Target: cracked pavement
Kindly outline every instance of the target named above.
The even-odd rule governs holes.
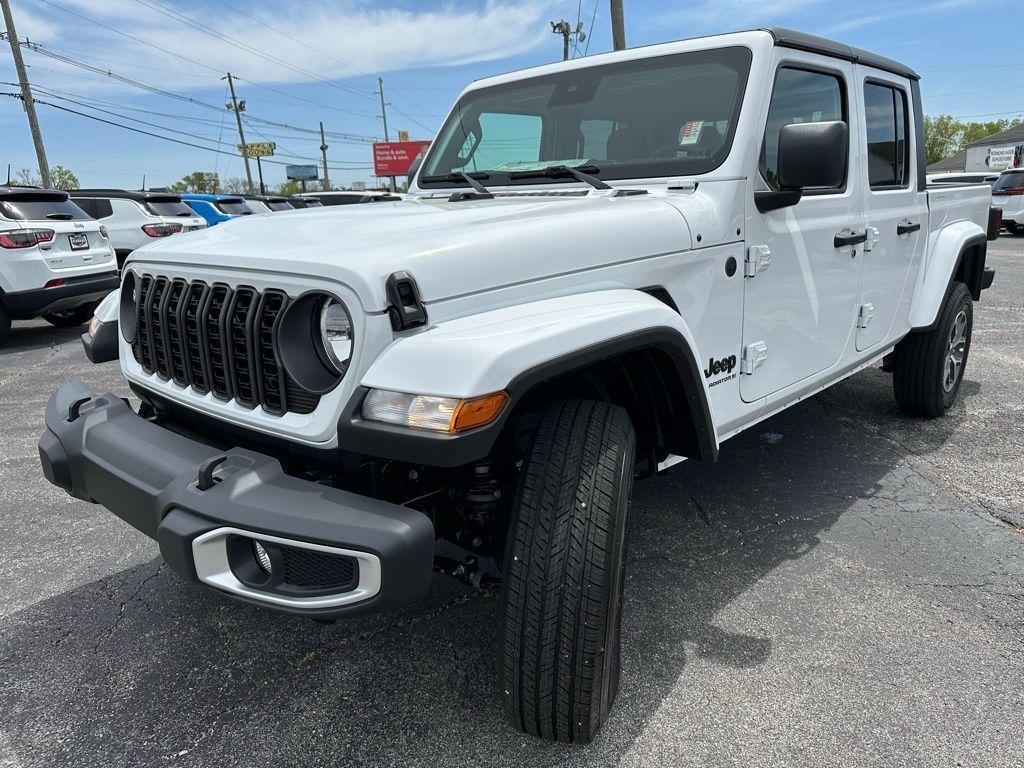
[[[503,723],[495,691],[497,595],[437,577],[426,601],[404,611],[327,626],[239,605],[175,576],[160,560],[156,545],[97,506],[79,502],[44,482],[35,448],[47,396],[59,383],[78,377],[98,390],[128,393],[115,365],[92,366],[84,359],[77,333],[38,322],[18,323],[0,354],[0,412],[5,440],[0,463],[0,573],[5,587],[0,610],[0,766],[332,766],[336,765],[753,766],[1024,766],[1024,458],[1024,238],[1003,238],[989,247],[997,281],[978,307],[962,399],[945,418],[927,422],[905,418],[895,408],[888,374],[867,370],[725,443],[718,465],[685,462],[661,477],[638,483],[630,522],[621,686],[611,719],[591,746],[547,745],[513,732]]]

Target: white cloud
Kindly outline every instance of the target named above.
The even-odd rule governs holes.
[[[368,82],[366,75],[421,67],[450,66],[507,58],[548,42],[547,4],[530,0],[504,4],[491,1],[463,6],[430,3],[427,9],[409,10],[349,0],[314,5],[306,0],[280,0],[271,6],[239,0],[202,5],[202,13],[195,12],[196,5],[176,5],[170,0],[146,0],[181,14],[196,24],[237,40],[238,46],[131,0],[61,0],[61,4],[75,12],[132,36],[134,40],[44,4],[45,14],[19,12],[36,40],[57,50],[78,52],[82,59],[106,60],[111,68],[137,78],[177,89],[216,85],[222,72],[230,71],[249,81],[281,84],[361,78],[360,88]],[[81,75],[78,70],[30,54],[31,64]],[[97,87],[74,77],[61,84],[80,90]],[[290,62],[291,69],[259,54]],[[121,87],[111,82],[98,87],[104,89]],[[195,61],[184,61],[173,53]],[[163,79],[154,73],[163,70]]]

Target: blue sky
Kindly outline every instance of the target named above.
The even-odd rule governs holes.
[[[332,182],[371,181],[369,137],[382,135],[375,78],[383,76],[391,131],[408,130],[413,138],[430,138],[457,92],[472,79],[555,60],[561,57],[561,38],[551,33],[549,20],[564,18],[592,27],[589,54],[611,49],[608,0],[421,2],[406,0],[202,0],[12,0],[19,36],[40,44],[50,52],[196,101],[152,92],[31,50],[23,53],[40,100],[191,142],[232,150],[238,138],[231,113],[217,107],[225,103],[226,85],[220,78],[228,70],[239,77],[237,93],[247,104],[247,141],[273,140],[292,163],[319,156],[319,138],[307,132],[323,120],[328,130],[357,138],[328,137]],[[1007,23],[1008,4],[980,0],[940,0],[936,2],[838,2],[834,0],[730,0],[690,3],[625,0],[628,45],[637,45],[774,24],[832,37],[901,60],[921,72],[925,111],[985,120],[1024,114],[1024,62]],[[84,185],[138,187],[145,173],[148,186],[165,185],[194,170],[217,171],[222,177],[243,176],[242,160],[140,135],[41,105],[38,109],[50,162],[74,169]],[[0,163],[35,168],[35,158],[20,102],[0,96]],[[0,49],[0,81],[16,81],[7,42]],[[284,180],[283,166],[263,166],[269,185]],[[126,118],[162,125],[162,130]],[[17,90],[5,83],[0,92]]]

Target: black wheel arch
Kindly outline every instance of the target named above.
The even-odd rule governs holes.
[[[339,446],[367,455],[429,466],[457,467],[482,459],[505,444],[514,442],[522,420],[539,411],[554,399],[570,397],[605,400],[624,407],[633,421],[638,437],[638,448],[648,454],[660,451],[712,462],[717,461],[718,449],[714,425],[699,365],[685,337],[674,328],[666,326],[636,331],[593,344],[532,367],[516,376],[507,388],[511,400],[502,415],[494,423],[460,434],[433,433],[362,420],[361,406],[367,390],[359,386],[349,402],[339,424]]]

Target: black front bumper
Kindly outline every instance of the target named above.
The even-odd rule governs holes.
[[[2,294],[0,299],[14,319],[29,319],[45,312],[66,311],[94,301],[98,302],[109,293],[119,287],[119,278],[115,271],[69,279],[57,286]]]
[[[190,579],[198,579],[196,553],[202,549],[196,538],[221,530],[241,532],[258,540],[261,536],[364,553],[379,562],[378,585],[373,594],[357,602],[329,607],[281,604],[272,593],[220,591],[238,599],[282,611],[323,618],[372,612],[402,606],[424,596],[429,586],[433,571],[434,531],[431,521],[418,511],[286,475],[275,458],[239,448],[222,451],[173,432],[137,415],[123,399],[111,394],[97,395],[77,380],[60,388],[49,400],[45,417],[46,428],[38,444],[45,478],[77,498],[100,504],[159,543],[162,556],[175,571]],[[201,579],[217,589],[219,583]]]

